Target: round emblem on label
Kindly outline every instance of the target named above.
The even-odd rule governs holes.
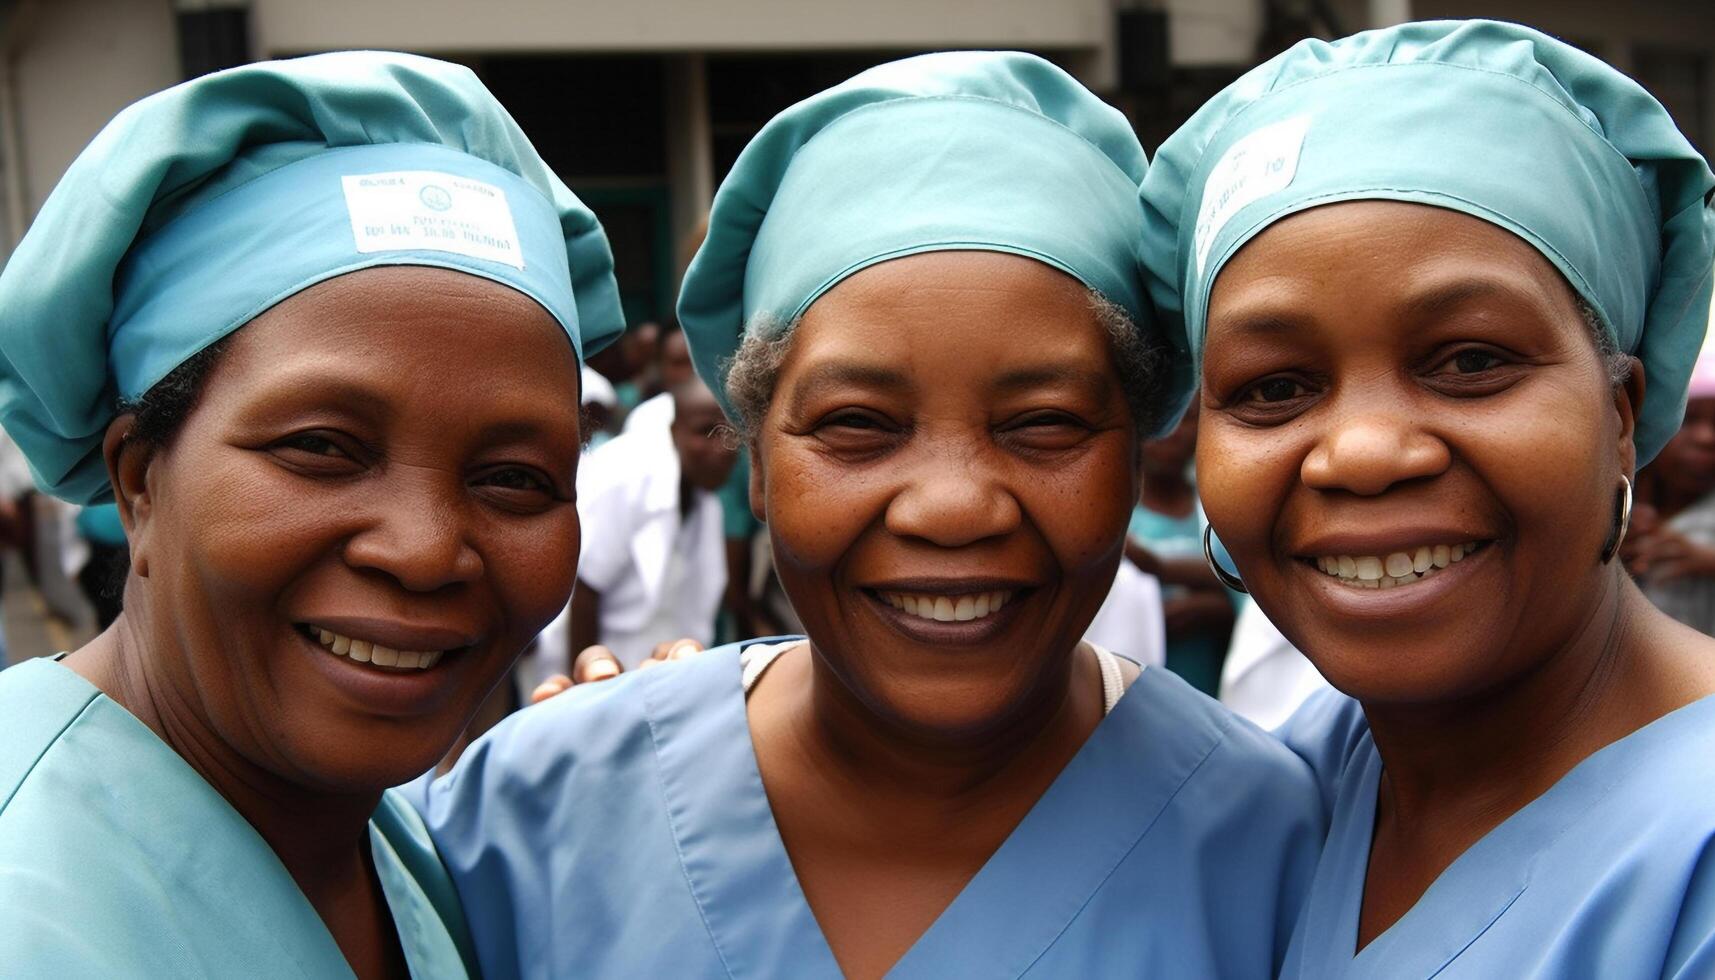
[[[450,192],[441,186],[429,184],[423,187],[419,193],[419,197],[424,205],[435,211],[446,211],[452,207],[452,198]]]

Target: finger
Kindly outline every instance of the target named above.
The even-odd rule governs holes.
[[[560,694],[569,689],[573,684],[571,678],[563,674],[559,674],[551,677],[535,687],[532,691],[529,698],[531,704],[540,703]]]
[[[703,645],[694,639],[684,638],[672,643],[666,654],[666,660],[678,660],[690,658],[704,651]]]
[[[649,658],[657,661],[668,659],[670,650],[677,641],[665,641],[654,645]]]
[[[640,662],[634,669],[639,671],[651,668],[665,661],[652,656]]]
[[[609,648],[601,645],[593,645],[580,652],[574,662],[573,677],[574,683],[592,683],[610,679],[623,672],[623,667]]]

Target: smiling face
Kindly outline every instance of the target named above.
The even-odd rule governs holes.
[[[816,301],[799,323],[758,436],[751,500],[770,528],[779,576],[822,662],[869,711],[907,729],[971,736],[994,730],[1031,708],[1066,670],[1074,649],[1109,590],[1135,494],[1136,432],[1104,330],[1081,284],[1034,260],[987,252],[941,252],[889,261],[855,274]]]
[[[1245,583],[1267,614],[1337,687],[1368,703],[1431,703],[1476,695],[1540,665],[1582,628],[1612,577],[1598,559],[1611,528],[1620,476],[1632,472],[1630,388],[1615,387],[1565,280],[1530,245],[1492,224],[1442,208],[1375,201],[1320,207],[1279,221],[1247,244],[1223,269],[1210,299],[1197,467],[1205,511],[1236,560]]]
[[[127,610],[171,697],[237,754],[295,784],[330,791],[376,790],[412,778],[435,763],[530,638],[564,605],[573,580],[580,538],[573,492],[579,445],[577,360],[562,328],[539,305],[511,289],[454,271],[401,267],[360,271],[317,285],[277,305],[232,336],[178,434],[129,479],[121,456],[121,484],[130,501],[135,574],[127,589]]]

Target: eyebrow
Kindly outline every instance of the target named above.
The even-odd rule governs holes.
[[[1485,299],[1499,299],[1517,302],[1524,298],[1520,290],[1511,284],[1489,278],[1463,276],[1456,280],[1436,284],[1404,298],[1397,307],[1400,318],[1422,321],[1444,316],[1469,302]],[[1218,322],[1223,330],[1252,336],[1289,334],[1314,328],[1316,317],[1303,315],[1295,311],[1264,309],[1253,313],[1242,311],[1220,317]],[[1209,326],[1215,326],[1217,321],[1211,320]]]
[[[1408,298],[1402,305],[1401,311],[1418,319],[1431,319],[1448,313],[1473,300],[1500,299],[1516,302],[1522,298],[1518,289],[1492,279],[1463,277],[1456,281],[1434,286]]]
[[[1035,366],[1008,372],[996,380],[993,386],[997,392],[1015,392],[1055,384],[1066,384],[1082,387],[1098,393],[1105,393],[1111,386],[1111,379],[1107,372],[1077,364],[1064,363]]]
[[[847,361],[837,361],[811,367],[791,390],[791,400],[794,407],[829,391],[845,387],[859,387],[883,390],[894,394],[908,392],[913,387],[908,377],[897,369],[884,365]]]

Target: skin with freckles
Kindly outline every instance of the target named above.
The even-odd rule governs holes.
[[[836,957],[849,977],[881,976],[906,951],[989,858],[1093,730],[1102,713],[1098,667],[1081,640],[1114,575],[1136,486],[1136,431],[1102,327],[1080,283],[1032,259],[986,252],[940,252],[888,261],[848,277],[813,304],[801,320],[753,451],[752,506],[769,527],[781,582],[804,622],[810,642],[785,653],[752,693],[748,715],[765,788],[799,880]],[[965,622],[937,622],[910,615],[884,601],[886,591],[953,595],[995,589],[1013,594],[999,611]]]
[[[65,661],[153,729],[257,828],[316,907],[359,976],[404,975],[396,934],[369,861],[366,824],[383,791],[432,767],[531,637],[561,608],[572,585],[580,534],[572,494],[578,453],[578,360],[561,326],[531,299],[487,280],[448,270],[391,267],[354,272],[312,287],[271,308],[232,336],[182,427],[164,447],[129,439],[131,415],[114,421],[104,445],[133,557],[122,615],[112,627]],[[404,649],[445,649],[429,670],[383,669],[336,656],[303,633],[313,623]]]
[[[1197,460],[1205,510],[1261,608],[1334,685],[1362,702],[1385,767],[1360,926],[1360,948],[1405,913],[1455,857],[1596,750],[1715,690],[1715,643],[1659,614],[1601,550],[1613,529],[1619,483],[1636,468],[1631,432],[1646,380],[1635,360],[1627,382],[1614,385],[1565,280],[1533,247],[1497,226],[1447,209],[1368,200],[1316,208],[1280,220],[1248,243],[1223,269],[1210,297]],[[1462,541],[1478,544],[1463,560],[1393,589],[1360,589],[1316,567],[1322,556],[1373,556]]]

